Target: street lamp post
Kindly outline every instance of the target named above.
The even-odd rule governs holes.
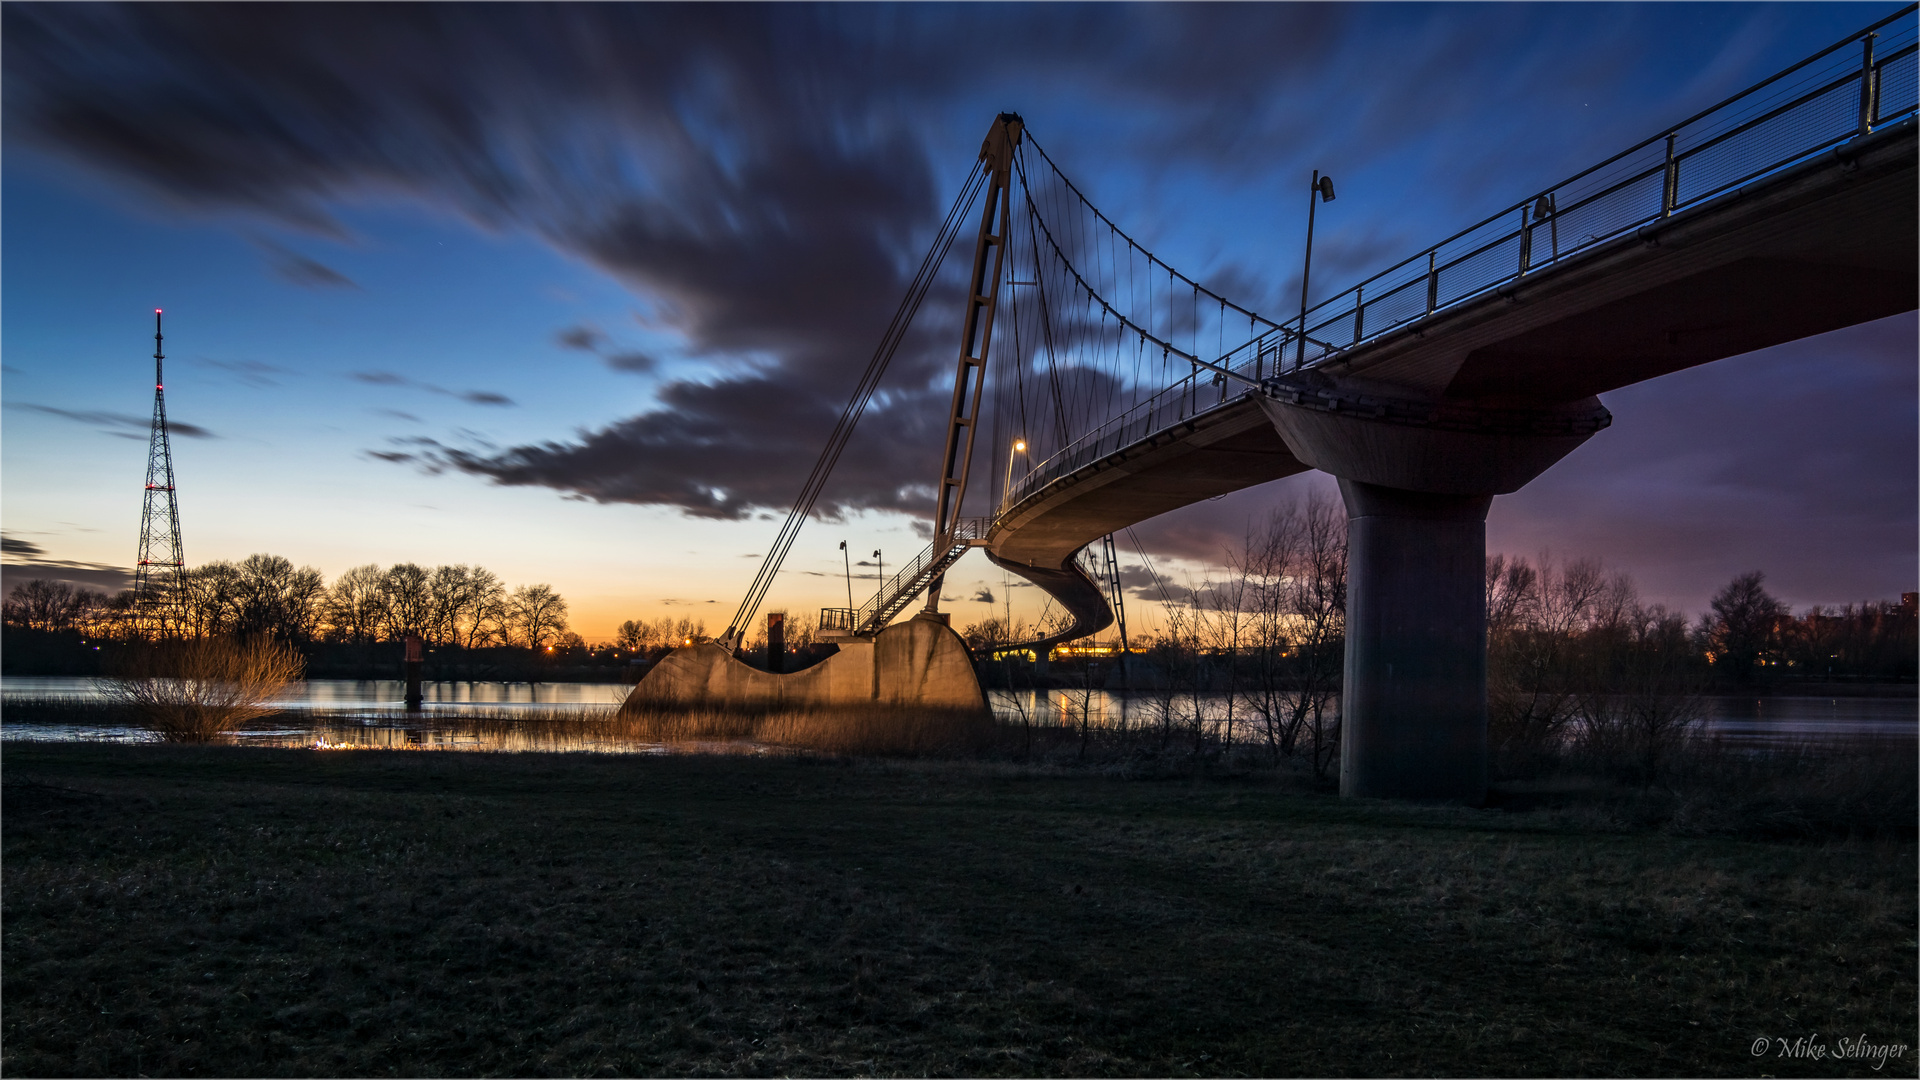
[[[1011,473],[1015,453],[1024,453],[1028,447],[1023,439],[1016,439],[1010,449],[1007,463],[1006,478],[1003,488],[1003,511],[1011,502]]]
[[[845,565],[848,602],[848,608],[850,615],[854,610],[851,582],[850,555],[846,541],[839,541],[839,547],[843,554],[843,561]]]
[[[1303,272],[1299,326],[1299,338],[1296,355],[1296,370],[1304,363],[1304,352],[1306,341],[1306,322],[1311,256],[1315,214],[1318,202],[1331,202],[1335,197],[1333,184],[1330,177],[1323,176],[1315,169],[1310,188],[1309,215]]]
[[[877,549],[872,553],[878,565],[878,584],[876,590],[877,594],[885,586],[884,569],[884,562],[881,549]]]

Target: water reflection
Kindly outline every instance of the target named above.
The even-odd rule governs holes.
[[[1920,697],[1801,697],[1711,696],[1702,698],[1704,716],[1699,732],[1740,743],[1762,743],[1811,739],[1920,736]],[[1076,727],[1084,722],[1096,727],[1154,727],[1165,723],[1190,724],[1196,717],[1215,734],[1224,735],[1230,721],[1237,738],[1253,736],[1263,721],[1249,700],[1223,694],[1125,695],[1096,690],[999,690],[988,693],[995,712],[1002,721]]]
[[[585,705],[618,705],[632,688],[624,683],[589,683],[446,681],[421,683],[425,709],[477,705],[546,711]],[[403,708],[405,684],[400,680],[335,680],[319,679],[293,683],[276,704],[288,710],[337,709],[344,707]],[[75,677],[8,677],[0,682],[0,699],[27,699],[80,702],[105,700],[104,679]]]
[[[403,710],[401,681],[312,680],[297,685],[281,703],[285,712],[234,734],[239,744],[327,749],[379,749],[663,753],[668,747],[637,737],[617,721],[617,707],[630,689],[626,684],[457,682],[423,684],[427,703],[417,713]],[[1914,738],[1920,731],[1920,699],[1747,697],[1706,697],[1703,732],[1745,745],[1855,737]],[[1071,727],[1156,727],[1169,721],[1184,726],[1197,716],[1215,737],[1226,737],[1230,718],[1234,741],[1260,739],[1259,717],[1246,700],[1218,694],[1126,695],[1103,691],[999,690],[988,693],[995,714],[1005,722]],[[0,739],[17,740],[148,742],[157,738],[143,729],[107,724],[17,721],[0,711]],[[105,700],[100,680],[85,678],[8,678],[0,681],[0,703],[43,701],[82,703]],[[672,749],[762,751],[751,744],[676,745]]]

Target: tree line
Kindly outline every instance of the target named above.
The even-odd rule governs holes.
[[[1698,620],[1640,598],[1633,579],[1589,558],[1565,562],[1494,554],[1485,561],[1490,738],[1508,763],[1577,750],[1615,770],[1649,778],[1702,712],[1703,692],[1741,692],[1787,681],[1863,680],[1912,681],[1916,678],[1916,597],[1811,610],[1797,617],[1766,589],[1761,571],[1739,575],[1718,591]],[[1261,742],[1276,760],[1299,755],[1321,776],[1330,771],[1339,746],[1336,703],[1343,675],[1347,523],[1334,501],[1317,497],[1275,512],[1223,557],[1224,570],[1196,584],[1157,583],[1166,619],[1157,633],[1134,636],[1129,686],[1169,739]],[[962,631],[977,654],[1007,668],[1008,686],[1018,685],[1005,648],[1045,636],[1046,628],[1017,621],[1008,612]],[[1111,672],[1119,660],[1073,658],[1050,673],[1048,688],[1080,701],[1084,728],[1094,690],[1117,688]]]
[[[1577,693],[1586,692],[1592,709],[1632,679],[1689,680],[1739,688],[1781,680],[1913,680],[1916,676],[1916,597],[1811,609],[1798,617],[1766,589],[1762,572],[1741,574],[1719,591],[1696,623],[1659,605],[1642,605],[1632,579],[1585,558],[1565,563],[1492,554],[1485,564],[1490,707],[1496,735],[1531,743],[1578,720]],[[1225,572],[1195,584],[1158,583],[1166,625],[1134,640],[1149,692],[1163,696],[1168,730],[1201,725],[1198,694],[1229,693],[1228,727],[1246,720],[1280,757],[1307,747],[1322,764],[1337,746],[1330,720],[1344,653],[1346,522],[1332,499],[1316,498],[1276,511],[1225,556]],[[373,644],[416,635],[438,648],[584,646],[568,625],[566,600],[545,583],[508,588],[493,571],[470,565],[354,566],[329,584],[319,571],[268,553],[193,567],[162,594],[157,613],[163,634],[188,637],[265,636],[302,646],[317,643]],[[136,615],[130,590],[112,595],[36,578],[13,587],[3,604],[7,626],[113,640],[152,632]],[[666,616],[621,623],[613,646],[633,654],[657,653],[709,638],[703,619]],[[978,655],[1043,636],[1049,628],[1016,620],[1010,610],[961,632]],[[786,621],[787,647],[794,654],[814,653],[812,620],[797,614]]]
[[[317,643],[367,644],[396,641],[415,634],[434,646],[473,649],[507,645],[533,649],[581,643],[568,627],[566,601],[547,584],[519,585],[510,590],[494,572],[478,566],[363,565],[345,571],[329,585],[317,568],[299,567],[278,555],[256,554],[238,562],[222,560],[193,567],[162,587],[152,611],[137,611],[131,589],[110,595],[38,578],[13,587],[3,605],[8,626],[106,639],[159,635],[173,637],[268,637],[299,646]]]

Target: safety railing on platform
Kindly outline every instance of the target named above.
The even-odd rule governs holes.
[[[992,519],[984,517],[968,517],[955,520],[952,536],[945,542],[938,538],[886,582],[865,605],[858,609],[840,608],[822,608],[819,619],[819,630],[859,634],[873,633],[889,621],[929,584],[931,578],[942,572],[987,534]]]
[[[1920,5],[1912,5],[1653,137],[1526,199],[1308,309],[1305,357],[1297,358],[1298,323],[1257,337],[1220,357],[1218,365],[1258,382],[1288,369],[1314,365],[1412,322],[1468,301],[1525,276],[1782,170],[1916,112],[1920,90],[1913,16]],[[998,509],[1001,514],[1050,482],[1241,396],[1222,372],[1197,365],[1194,373],[1070,442],[1010,485]]]

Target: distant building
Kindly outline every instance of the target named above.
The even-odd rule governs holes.
[[[1911,617],[1920,614],[1920,592],[1902,592],[1900,606],[1902,613]]]

